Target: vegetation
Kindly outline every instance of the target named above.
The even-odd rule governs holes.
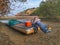
[[[36,11],[31,14],[38,15],[41,17],[50,18],[60,18],[60,0],[50,0],[52,1],[49,0],[45,2],[42,1],[40,5],[40,7],[38,7]]]
[[[11,8],[10,10],[11,1],[10,3],[11,0],[0,0],[0,16],[4,16],[5,15],[9,12],[10,12]],[[12,0],[12,2],[18,2],[16,1],[25,2],[28,0]]]

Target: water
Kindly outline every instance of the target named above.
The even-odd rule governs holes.
[[[8,20],[0,20],[0,22],[4,23],[8,23],[10,21]],[[29,21],[27,20],[17,20],[23,22]]]
[[[8,23],[8,20],[0,20],[0,22],[4,23]]]

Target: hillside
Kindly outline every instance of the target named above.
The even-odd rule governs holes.
[[[33,13],[36,9],[37,8],[32,8],[25,10],[22,12],[16,14],[15,16],[27,15],[29,15]]]

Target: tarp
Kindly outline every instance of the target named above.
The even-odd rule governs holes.
[[[15,19],[10,19],[12,20],[9,20],[8,24],[9,26],[13,26],[17,24],[21,23],[21,22]]]

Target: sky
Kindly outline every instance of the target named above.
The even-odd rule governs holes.
[[[23,3],[16,1],[18,2],[14,2],[10,4],[13,4],[10,6],[12,10],[11,9],[10,14],[7,15],[11,16],[14,15],[20,12],[30,8],[34,8],[39,7],[40,4],[42,0],[26,0],[28,1]],[[12,2],[12,0],[10,1]]]

